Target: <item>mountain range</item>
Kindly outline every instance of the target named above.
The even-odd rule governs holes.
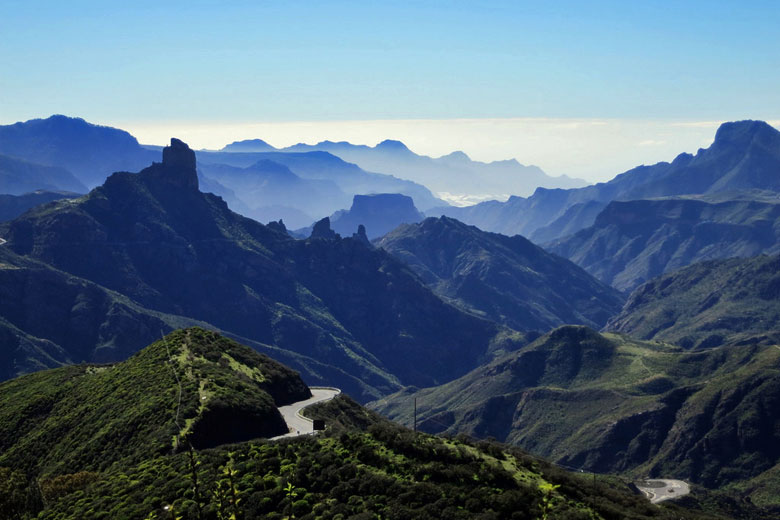
[[[561,237],[563,233],[572,233],[592,225],[599,211],[611,201],[625,201],[679,195],[712,194],[738,190],[759,190],[780,192],[780,132],[763,121],[741,121],[722,124],[717,131],[712,145],[693,154],[681,153],[671,163],[663,162],[648,166],[640,166],[624,172],[608,182],[574,189],[556,189],[538,188],[531,197],[512,196],[505,202],[491,201],[464,208],[438,208],[426,211],[429,216],[446,215],[483,229],[508,235],[521,234],[537,242],[552,240]]]
[[[21,278],[21,298],[10,299],[4,318],[25,332],[33,315],[39,327],[29,336],[54,343],[50,348],[64,350],[68,356],[57,358],[73,362],[120,359],[175,321],[201,322],[241,338],[299,369],[309,381],[337,384],[361,400],[382,395],[407,384],[434,384],[461,375],[500,350],[513,347],[522,337],[493,323],[463,312],[439,299],[405,266],[385,252],[354,238],[294,240],[280,224],[265,226],[231,212],[220,198],[199,192],[195,155],[185,144],[175,139],[163,151],[163,159],[137,174],[122,172],[111,175],[104,184],[82,198],[43,205],[0,227],[0,233],[8,242],[1,248],[9,257],[8,275]],[[37,291],[15,266],[32,262],[66,285],[90,286],[97,303],[73,295],[72,300],[50,299],[61,292],[43,284]],[[106,326],[120,309],[127,309],[136,332],[115,345]],[[66,332],[75,328],[83,334],[81,342]],[[51,359],[35,361],[51,367]]]
[[[702,349],[723,345],[778,344],[780,337],[780,257],[763,255],[752,258],[739,258],[702,262],[653,279],[634,290],[620,313],[610,319],[605,329],[643,339],[665,341],[687,348]]]
[[[589,471],[656,477],[670,474],[706,487],[738,489],[760,504],[776,504],[780,456],[778,432],[773,411],[780,397],[780,348],[760,345],[717,348],[695,354],[669,344],[637,341],[621,335],[600,334],[585,327],[565,326],[543,336],[526,347],[495,360],[448,384],[420,390],[410,388],[369,405],[392,419],[411,426],[413,419],[409,402],[415,401],[418,427],[427,432],[462,433],[506,441],[571,467]]]
[[[425,186],[382,173],[371,173],[324,151],[285,154],[269,149],[262,153],[250,152],[235,153],[199,151],[198,158],[204,183],[226,199],[234,210],[267,221],[287,218],[291,227],[301,227],[347,206],[354,195],[377,193],[403,193],[413,198],[418,207],[426,209],[447,203],[435,197]],[[130,133],[119,129],[91,124],[79,118],[56,115],[45,119],[37,119],[0,126],[0,153],[8,157],[0,157],[0,181],[6,184],[5,193],[19,194],[40,189],[72,191],[82,193],[103,183],[115,171],[138,171],[159,157],[161,147],[141,145]],[[21,178],[28,184],[19,184]]]
[[[556,177],[547,176],[538,166],[526,166],[513,159],[487,163],[471,160],[465,153],[458,151],[437,158],[416,154],[400,141],[385,140],[373,147],[342,142],[323,141],[314,145],[298,144],[278,150],[287,153],[325,151],[369,171],[386,173],[424,185],[440,195],[446,193],[450,200],[461,200],[472,201],[511,195],[527,196],[540,186],[551,188],[571,188],[585,186],[585,181],[564,176]],[[261,139],[233,142],[222,151],[239,152],[255,151],[265,152],[276,150]],[[428,209],[423,205],[417,204],[424,209]]]
[[[546,332],[562,324],[584,324],[599,328],[622,307],[623,299],[619,292],[596,280],[573,263],[546,251],[519,235],[511,237],[483,231],[450,218],[427,218],[421,223],[403,225],[376,241],[376,245],[384,249],[409,266],[430,287],[441,297],[470,311],[518,330]]]
[[[718,202],[689,198],[611,202],[599,213],[593,225],[574,234],[545,244],[547,250],[571,260],[600,280],[622,291],[629,291],[654,277],[703,260],[736,257],[749,257],[764,253],[771,254],[780,252],[780,199],[776,196],[762,201],[758,193],[749,198],[745,197]]]
[[[309,397],[310,391],[293,371],[239,344],[197,327],[165,335],[124,362],[107,365],[78,365],[43,371],[0,384],[0,514],[5,518],[81,519],[98,517],[199,519],[206,518],[507,518],[529,520],[545,515],[563,518],[685,519],[725,519],[724,513],[738,510],[741,518],[769,518],[753,506],[724,501],[726,508],[703,501],[689,501],[690,510],[673,505],[655,506],[632,492],[626,483],[611,478],[569,473],[518,449],[496,443],[434,437],[397,426],[341,396],[304,412],[326,421],[328,428],[321,433],[272,442],[264,438],[284,430],[277,406]]]

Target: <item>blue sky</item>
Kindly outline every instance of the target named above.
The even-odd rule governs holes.
[[[748,118],[780,120],[780,7],[773,1],[513,2],[344,2],[251,1],[231,2],[47,2],[1,0],[0,5],[0,118],[1,124],[57,113],[80,116],[94,122],[150,129],[156,125],[243,124],[262,122],[301,122],[523,118],[704,121],[720,121]]]

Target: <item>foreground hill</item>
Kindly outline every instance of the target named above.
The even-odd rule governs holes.
[[[664,162],[649,166],[640,166],[616,176],[611,181],[581,188],[564,190],[538,189],[530,198],[512,197],[506,202],[491,201],[464,208],[444,208],[425,212],[431,216],[447,215],[485,230],[510,235],[521,234],[537,241],[551,240],[563,236],[557,233],[571,233],[591,225],[599,209],[610,202],[693,194],[712,194],[738,190],[766,190],[780,193],[780,132],[763,121],[741,121],[721,124],[711,147],[699,150],[695,155],[682,153],[670,163]],[[572,218],[574,214],[581,216],[579,220]]]
[[[517,330],[538,330],[545,331],[563,324],[583,324],[599,328],[620,309],[623,300],[618,292],[599,282],[571,262],[545,251],[519,235],[512,237],[482,231],[447,217],[427,219],[421,223],[402,226],[383,237],[376,244],[409,265],[436,293],[466,309],[507,325]]]
[[[411,425],[412,399],[417,399],[418,427],[429,432],[465,433],[483,437],[492,436],[564,464],[590,471],[682,478],[707,487],[740,489],[757,503],[772,504],[779,498],[776,483],[780,473],[780,436],[773,411],[780,400],[780,349],[773,346],[747,346],[690,353],[667,344],[642,342],[611,334],[600,334],[584,327],[564,327],[543,336],[527,347],[496,360],[456,380],[441,386],[420,390],[410,389],[373,404],[379,412]]]
[[[126,361],[112,365],[77,365],[35,373],[0,384],[0,464],[40,475],[69,473],[72,468],[87,471],[101,471],[116,463],[139,463],[149,458],[192,445],[201,448],[287,433],[287,427],[276,407],[311,397],[309,390],[296,373],[247,347],[199,328],[192,328],[175,332],[142,350]]]
[[[330,428],[323,434],[272,442],[257,438],[279,432],[278,405],[308,396],[308,390],[295,373],[242,346],[198,328],[177,331],[140,352],[127,361],[110,366],[75,366],[36,373],[0,384],[0,518],[83,519],[108,518],[247,518],[436,518],[535,519],[540,517],[582,519],[620,519],[725,518],[668,505],[654,506],[618,479],[570,474],[524,452],[494,443],[439,438],[406,430],[364,410],[345,396],[306,412],[326,420]]]
[[[593,225],[575,234],[544,245],[548,250],[571,260],[602,281],[620,290],[629,291],[656,276],[704,260],[734,257],[747,257],[759,254],[780,252],[780,200],[735,200],[711,203],[705,200],[687,199],[643,200],[610,203],[598,216]]]
[[[76,201],[60,201],[33,210],[0,228],[9,250],[120,294],[146,310],[203,322],[251,342],[280,349],[280,358],[302,371],[309,381],[323,381],[325,375],[360,399],[382,395],[407,384],[427,385],[447,381],[470,370],[507,345],[508,334],[496,324],[469,315],[441,301],[402,264],[388,254],[353,238],[293,240],[280,225],[265,226],[231,212],[220,198],[199,192],[194,152],[175,138],[163,152],[163,160],[138,173],[116,172],[103,185]],[[93,313],[84,308],[84,321],[93,321]],[[80,348],[89,350],[95,344],[85,341]]]
[[[776,255],[742,259],[733,259],[702,262],[651,280],[633,291],[621,313],[611,319],[605,329],[639,338],[667,341],[689,348],[707,348],[725,344],[754,343],[776,344],[780,338],[780,257]]]

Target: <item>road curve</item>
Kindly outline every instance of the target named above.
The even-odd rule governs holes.
[[[339,389],[330,387],[309,387],[313,397],[303,401],[296,402],[290,405],[279,407],[278,410],[282,415],[289,429],[289,433],[282,435],[270,438],[270,440],[293,437],[313,433],[313,421],[300,414],[303,409],[314,404],[332,399],[341,392]]]
[[[656,504],[668,500],[670,500],[684,496],[690,493],[690,489],[689,484],[681,480],[667,479],[650,479],[634,483],[638,489],[650,499],[651,503]]]

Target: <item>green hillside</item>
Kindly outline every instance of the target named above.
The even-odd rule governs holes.
[[[88,519],[111,518],[144,519],[362,519],[503,519],[675,519],[724,518],[693,500],[693,510],[671,505],[657,507],[630,491],[624,480],[568,473],[519,450],[495,443],[437,437],[413,432],[384,420],[343,396],[307,411],[313,416],[327,419],[330,428],[322,434],[277,441],[255,439],[278,432],[278,404],[307,397],[308,391],[296,374],[249,349],[199,328],[176,331],[124,362],[109,366],[83,365],[43,371],[0,384],[0,519]],[[761,518],[756,509],[742,508],[740,518]]]
[[[758,502],[768,504],[777,499],[777,487],[771,481],[780,458],[780,435],[774,413],[780,394],[780,349],[775,346],[751,346],[714,349],[694,354],[665,343],[636,341],[615,334],[599,334],[585,327],[560,327],[519,351],[507,355],[445,385],[420,390],[408,389],[371,405],[380,412],[405,424],[412,424],[413,400],[417,398],[418,426],[428,432],[465,433],[481,437],[492,436],[564,464],[589,471],[681,478],[712,488],[741,487]]]
[[[39,372],[0,383],[0,465],[42,476],[84,471],[102,471],[116,463],[135,464],[152,457],[181,449],[191,443],[199,448],[284,433],[288,430],[275,406],[307,398],[311,394],[296,373],[247,347],[199,328],[191,328],[172,333],[123,362],[112,365],[77,365]]]
[[[780,256],[762,256],[753,258],[721,260],[699,263],[654,279],[636,289],[631,295],[621,313],[611,319],[605,329],[644,339],[655,339],[671,342],[687,348],[705,348],[726,344],[751,343],[777,344],[780,340]]]

